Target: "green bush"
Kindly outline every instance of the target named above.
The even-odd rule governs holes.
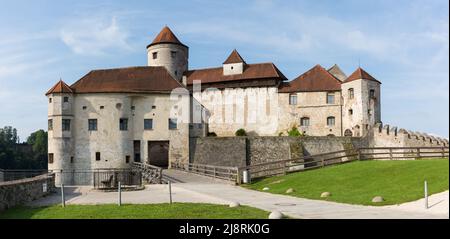
[[[217,137],[217,134],[214,132],[208,132],[207,136],[210,137]]]
[[[236,136],[247,136],[247,134],[245,130],[241,128],[242,129],[238,129],[235,133]]]
[[[300,132],[296,126],[294,126],[287,132],[288,134],[288,136],[295,137],[300,137],[307,136],[304,133]]]

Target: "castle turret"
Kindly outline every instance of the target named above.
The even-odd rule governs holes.
[[[223,64],[223,75],[229,75],[242,74],[244,70],[246,63],[237,51],[235,48]]]
[[[351,74],[342,84],[343,109],[344,135],[351,136],[363,136],[377,123],[381,123],[380,88],[381,82],[377,80],[361,68],[359,67],[356,71]]]
[[[74,118],[73,115],[73,107],[74,101],[73,90],[64,82],[61,79],[57,84],[50,89],[46,94],[48,101],[48,169],[51,170],[59,171],[70,168],[71,162],[73,159],[73,139],[72,135]]]
[[[186,45],[182,44],[170,29],[166,25],[153,41],[151,44],[147,46],[148,60],[148,66],[164,66],[172,76],[179,81],[181,81],[184,72],[188,70],[188,57],[189,49]]]

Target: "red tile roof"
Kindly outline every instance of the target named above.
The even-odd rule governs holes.
[[[273,78],[284,81],[286,78],[276,66],[272,63],[262,63],[258,64],[250,64],[246,65],[242,74],[230,75],[223,75],[223,67],[212,68],[193,70],[186,72],[185,74],[187,77],[187,84],[192,85],[194,80],[200,80],[204,83],[211,83],[226,82],[244,80],[249,80]]]
[[[171,76],[164,67],[160,66],[161,67],[136,67],[100,70],[95,70],[90,72],[75,83],[71,87],[75,93],[170,93],[174,88],[185,87]]]
[[[169,27],[165,26],[161,31],[156,37],[151,44],[147,46],[147,48],[154,45],[159,44],[168,43],[181,45],[186,47],[188,47],[183,44],[182,44],[171,30]]]
[[[375,81],[381,84],[381,82],[377,80],[364,70],[362,68],[358,67],[356,71],[351,74],[344,82],[344,83],[349,82],[356,80],[363,79]]]
[[[242,57],[240,55],[237,51],[235,48],[223,64],[241,63],[242,63],[246,64]]]
[[[57,93],[73,93],[73,90],[63,81],[61,80],[51,88],[46,94],[47,95]]]
[[[280,93],[301,92],[329,91],[341,91],[341,82],[320,65],[316,65],[311,69],[301,75],[292,81],[283,83],[280,87],[279,90]]]

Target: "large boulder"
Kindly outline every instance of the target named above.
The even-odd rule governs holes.
[[[372,200],[373,203],[379,203],[384,202],[384,198],[380,196],[375,196]]]
[[[240,206],[240,203],[238,202],[231,202],[229,205],[230,208],[235,208]]]
[[[327,198],[331,196],[331,193],[329,192],[323,192],[320,197],[323,198]]]
[[[269,216],[269,219],[281,219],[283,218],[283,214],[281,212],[277,211],[272,211]]]

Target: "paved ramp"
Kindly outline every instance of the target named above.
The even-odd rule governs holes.
[[[167,182],[168,180],[172,183],[187,183],[206,184],[233,184],[234,182],[224,180],[216,179],[209,177],[183,171],[174,169],[165,169],[167,170],[163,170],[163,181]]]

